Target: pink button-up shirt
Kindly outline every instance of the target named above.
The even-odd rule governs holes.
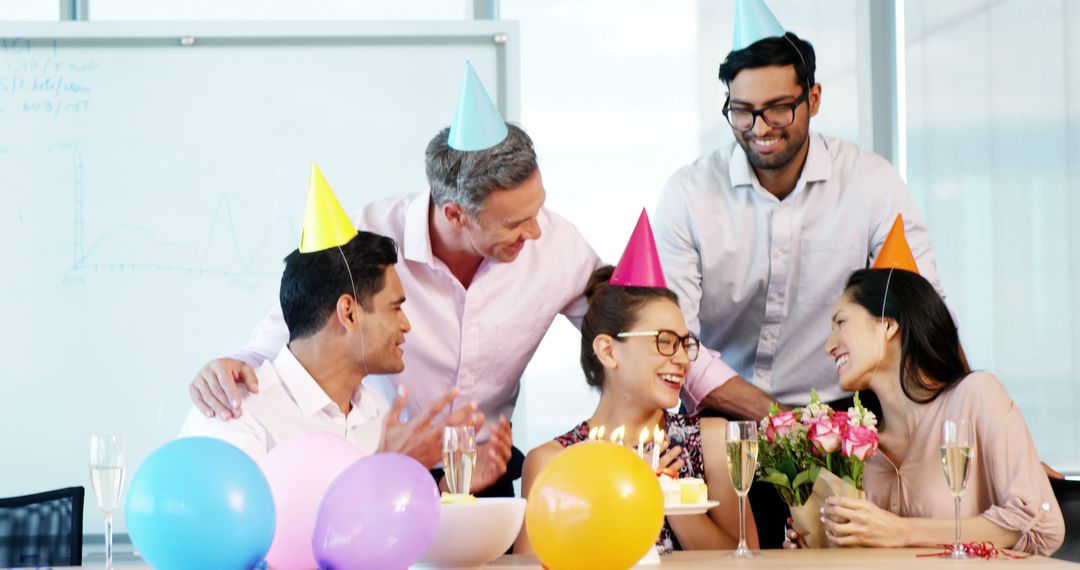
[[[543,208],[538,215],[542,238],[527,242],[516,260],[505,264],[485,258],[468,289],[462,286],[446,265],[432,254],[428,219],[431,202],[428,192],[392,198],[368,204],[353,218],[359,228],[391,237],[397,241],[402,257],[396,267],[406,294],[405,310],[413,329],[405,338],[405,372],[390,376],[370,375],[364,380],[391,401],[395,384],[405,384],[411,397],[407,409],[410,414],[427,409],[439,396],[456,385],[462,390],[458,402],[475,401],[489,419],[501,414],[511,418],[519,391],[519,381],[529,361],[556,315],[563,314],[579,327],[588,305],[582,293],[592,271],[603,263],[571,222]],[[255,329],[244,348],[230,356],[254,366],[271,357],[288,341],[288,333],[279,305]],[[688,405],[695,406],[707,393],[735,374],[714,352],[703,351],[692,368],[683,393]],[[577,360],[578,354],[567,354],[565,358]]]

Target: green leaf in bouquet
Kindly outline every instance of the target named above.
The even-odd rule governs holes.
[[[797,488],[803,485],[810,485],[815,481],[821,468],[819,465],[811,465],[808,469],[801,472],[796,476],[791,485],[793,488]]]
[[[795,479],[798,473],[798,470],[794,462],[789,458],[785,457],[780,463],[778,467],[779,471],[787,475],[789,481]]]
[[[760,480],[774,485],[780,487],[791,490],[790,480],[787,475],[772,468],[771,473],[769,473],[760,479]]]

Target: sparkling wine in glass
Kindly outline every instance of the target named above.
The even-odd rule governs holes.
[[[946,420],[942,426],[941,451],[941,460],[947,484],[954,498],[955,510],[955,539],[951,559],[964,559],[969,558],[961,545],[960,530],[960,506],[961,496],[966,486],[969,477],[970,465],[975,454],[975,436],[973,423],[968,420]]]
[[[106,568],[112,569],[113,549],[113,512],[118,509],[125,475],[126,454],[124,437],[116,435],[96,435],[91,437],[90,448],[90,469],[91,483],[98,507],[105,515],[105,546]]]
[[[472,478],[476,459],[476,448],[475,429],[471,426],[448,426],[444,428],[443,447],[443,462],[448,491],[454,494],[470,494]]]
[[[738,558],[748,558],[759,555],[748,548],[745,537],[745,509],[746,497],[753,481],[757,462],[758,445],[757,424],[751,421],[730,421],[727,425],[727,435],[726,440],[728,467],[730,476],[735,490],[740,500],[739,506],[740,538],[737,549],[729,555]]]

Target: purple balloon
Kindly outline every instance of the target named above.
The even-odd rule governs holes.
[[[421,557],[434,540],[439,520],[440,508],[438,487],[428,471],[417,461],[405,455],[394,453],[379,453],[360,460],[345,469],[328,488],[318,512],[313,537],[313,551],[320,568],[327,570],[343,569],[404,570]]]

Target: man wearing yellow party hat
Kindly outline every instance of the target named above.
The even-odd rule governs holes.
[[[851,397],[837,385],[834,363],[821,352],[832,304],[852,270],[865,268],[883,244],[897,212],[902,212],[909,240],[923,275],[941,292],[927,230],[900,175],[887,161],[848,142],[814,133],[809,125],[822,103],[822,87],[815,81],[816,57],[812,44],[785,29],[762,0],[736,0],[733,48],[719,67],[719,77],[728,90],[722,108],[735,140],[675,172],[662,191],[655,218],[657,243],[671,288],[678,294],[690,329],[699,334],[703,345],[720,352],[738,375],[704,388],[699,407],[718,409],[730,417],[757,419],[766,416],[770,404],[805,405],[812,389],[845,410]],[[778,546],[782,533],[761,516],[763,546]]]
[[[387,237],[354,228],[319,169],[313,164],[300,247],[286,257],[279,296],[289,339],[272,360],[267,360],[255,373],[259,380],[259,391],[242,396],[246,413],[235,422],[220,422],[192,409],[184,424],[180,436],[208,436],[231,442],[259,461],[278,443],[307,431],[340,434],[366,454],[390,450],[408,454],[430,467],[440,461],[442,425],[482,424],[482,417],[473,414],[476,405],[464,406],[440,422],[433,419],[458,395],[456,390],[445,393],[427,413],[403,424],[399,417],[406,400],[402,393],[391,408],[379,393],[362,382],[368,374],[399,373],[404,367],[402,347],[411,325],[402,308],[406,298],[394,265],[398,262],[395,242]]]

